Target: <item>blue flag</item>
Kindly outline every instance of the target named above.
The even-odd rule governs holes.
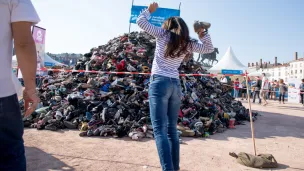
[[[160,27],[164,22],[164,21],[170,17],[175,16],[180,16],[180,10],[164,8],[158,8],[155,12],[151,14],[151,17],[149,21],[152,24]],[[136,23],[136,21],[139,15],[144,9],[149,8],[145,6],[132,6],[131,13],[130,23]]]

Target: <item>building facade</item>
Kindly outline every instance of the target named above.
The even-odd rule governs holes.
[[[249,71],[257,71],[263,73],[267,73],[270,75],[269,78],[271,81],[283,79],[286,83],[287,82],[289,78],[303,79],[304,77],[304,57],[302,58],[298,58],[298,54],[299,53],[295,52],[293,60],[287,63],[278,63],[277,59],[279,58],[275,57],[274,63],[266,62],[263,63],[262,59],[260,59],[260,62],[252,63],[248,63]]]
[[[304,77],[304,58],[301,58],[290,62],[289,72],[290,78],[303,79]]]

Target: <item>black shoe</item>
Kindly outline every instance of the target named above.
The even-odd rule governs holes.
[[[64,124],[66,128],[71,129],[77,129],[77,125],[73,124],[73,123],[68,121],[64,121]]]
[[[55,131],[57,130],[57,128],[54,124],[50,124],[46,126],[45,127],[46,130]]]

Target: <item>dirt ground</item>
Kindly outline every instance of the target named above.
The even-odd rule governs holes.
[[[91,138],[78,137],[78,131],[61,131],[57,132],[43,131],[38,131],[34,129],[26,129],[24,136],[26,149],[27,165],[29,171],[133,171],[157,171],[161,170],[154,140],[146,139],[140,142],[132,141],[127,138],[122,139],[104,138],[95,137]],[[255,123],[257,153],[272,153],[280,164],[280,168],[274,170],[285,170],[304,171],[304,106],[289,104],[282,105],[272,102],[269,106],[265,107],[253,104],[252,109],[262,114]],[[256,169],[247,168],[236,163],[235,159],[228,155],[229,152],[244,152],[253,153],[253,148],[249,121],[247,125],[237,126],[237,129],[227,131],[221,134],[217,134],[205,139],[182,138],[185,142],[181,147],[181,161],[180,165],[182,170],[187,171],[247,171]]]

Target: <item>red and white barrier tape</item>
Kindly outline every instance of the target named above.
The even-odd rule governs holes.
[[[133,72],[122,72],[104,71],[98,71],[90,70],[92,71],[82,70],[74,70],[56,69],[52,69],[42,68],[40,69],[36,69],[39,71],[45,71],[62,72],[76,72],[81,73],[83,72],[88,73],[105,74],[109,74],[126,75],[151,75],[151,73],[147,73]],[[220,75],[229,76],[245,76],[247,75],[246,73],[241,75],[225,74],[178,74],[181,76],[208,76],[212,77]],[[266,91],[269,92],[280,92],[278,91]],[[225,86],[233,87],[234,89],[234,86],[228,85]],[[238,88],[241,89],[247,89],[245,88]],[[302,93],[299,94],[304,94],[304,92]],[[19,68],[15,68],[13,69],[17,69]]]
[[[81,72],[89,73],[106,74],[110,74],[127,75],[151,75],[151,73],[132,72],[122,72],[104,71],[98,71],[90,70],[92,71],[82,70],[75,70],[57,69],[52,69],[43,68],[39,69],[36,70],[40,71],[45,71],[62,72],[74,72],[83,73]],[[199,74],[195,73],[197,74],[180,74],[180,76],[208,76],[212,77],[220,75],[229,76],[246,76],[246,74],[239,75],[227,74]],[[16,69],[18,68],[13,68]]]

